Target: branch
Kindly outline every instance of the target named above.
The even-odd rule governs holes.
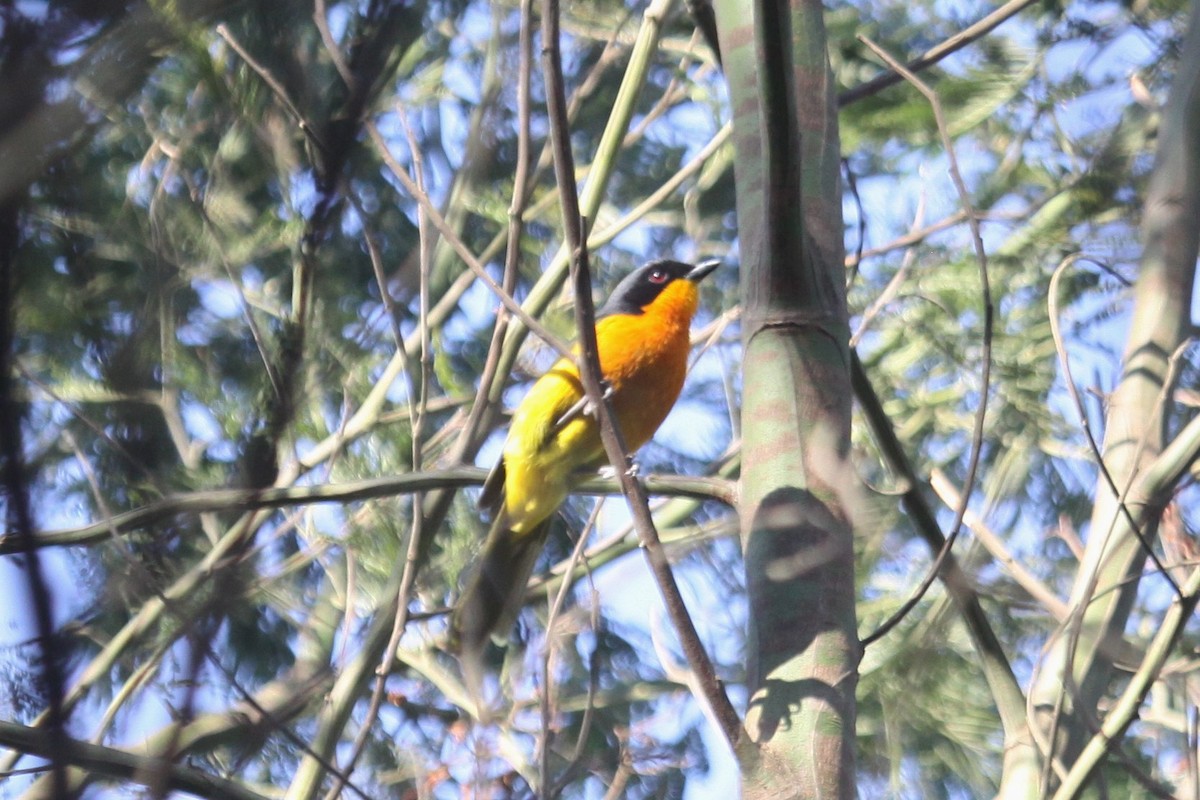
[[[1126,522],[1147,555],[1178,598],[1182,597],[1180,588],[1156,553],[1151,542],[1131,511],[1127,501],[1131,490],[1135,487],[1136,472],[1131,472],[1124,486],[1119,488],[1106,462],[1101,448],[1092,432],[1089,417],[1073,376],[1070,359],[1060,328],[1058,302],[1058,284],[1066,269],[1080,259],[1080,254],[1074,254],[1064,259],[1054,271],[1048,289],[1048,315],[1052,336],[1063,372],[1063,378],[1079,419],[1081,428],[1102,478],[1117,501],[1119,514]],[[1164,382],[1151,419],[1159,417],[1175,379],[1169,375]],[[1139,456],[1146,446],[1151,428],[1148,424],[1138,441],[1137,450]],[[1089,578],[1089,588],[1086,594],[1091,596],[1101,575],[1096,570]],[[1176,352],[1170,361],[1172,373],[1177,367],[1179,357],[1186,346],[1186,341]],[[1115,517],[1105,533],[1105,541],[1115,533],[1117,520]]]
[[[0,744],[33,755],[57,760],[102,776],[130,781],[146,787],[162,786],[212,800],[266,800],[265,796],[251,791],[239,783],[191,768],[167,762],[162,759],[138,755],[125,750],[87,743],[64,737],[55,737],[52,732],[0,720]]]
[[[927,51],[919,57],[908,63],[906,71],[913,73],[920,72],[989,33],[1002,23],[1034,4],[1035,0],[1012,0],[974,24]],[[837,99],[839,109],[875,94],[901,81],[903,71],[893,66],[894,71],[886,73],[841,93]]]
[[[442,236],[448,241],[463,261],[503,304],[505,308],[561,355],[570,357],[570,349],[566,344],[526,312],[519,303],[503,290],[487,272],[483,265],[474,255],[422,190],[392,155],[386,141],[373,122],[368,121],[365,126],[385,163],[407,191],[418,203]]]
[[[935,553],[945,552],[946,538],[939,527],[934,511],[921,490],[922,482],[917,476],[856,352],[851,359],[851,378],[856,398],[877,442],[884,462],[908,487],[901,497],[901,503],[920,536]],[[1002,686],[1006,698],[1024,707],[1024,699],[999,640],[987,619],[971,582],[952,553],[947,553],[937,568],[947,591],[957,606],[985,664],[985,670],[997,683],[992,687]]]
[[[293,505],[334,502],[343,503],[421,492],[439,488],[457,488],[481,485],[488,471],[474,466],[316,486],[285,487],[259,490],[239,489],[220,489],[178,495],[87,525],[35,534],[35,547],[40,548],[94,543],[117,533],[148,527],[178,514],[197,514],[219,511],[244,511]],[[650,475],[643,478],[649,494],[720,500],[727,505],[733,505],[736,491],[732,481],[723,478],[668,475]],[[615,494],[621,490],[617,479],[592,476],[583,480],[574,487],[575,492],[591,495]],[[0,556],[21,552],[19,537],[11,531],[0,537]]]
[[[419,564],[418,558],[424,537],[424,494],[416,491],[413,496],[409,538],[404,569],[394,603],[395,613],[391,635],[384,649],[367,709],[347,758],[335,776],[333,784],[326,794],[326,800],[336,800],[341,794],[364,751],[383,702],[390,666],[395,660],[400,641],[409,620],[409,603]],[[428,214],[418,209],[418,224],[420,272],[419,277],[419,314],[417,330],[420,336],[421,369],[418,378],[410,369],[407,397],[411,422],[411,463],[414,471],[419,472],[423,466],[423,428],[426,420],[431,369],[429,313],[429,278],[434,239],[429,230]],[[401,119],[407,133],[417,187],[422,194],[427,195],[422,157],[415,136],[401,113]],[[376,251],[372,250],[372,261],[375,266],[381,296],[388,296],[381,263]],[[397,345],[397,353],[407,354],[399,326],[389,307]],[[336,754],[330,752],[329,759],[336,758]]]
[[[975,533],[977,539],[1008,572],[1012,579],[1057,620],[1062,621],[1068,617],[1070,610],[1066,602],[1062,600],[1043,582],[1032,573],[1009,551],[1002,538],[988,527],[985,521],[968,510],[964,521]],[[963,496],[942,471],[936,469],[931,472],[931,486],[946,505],[955,509],[963,503]]]
[[[950,174],[969,224],[976,256],[979,266],[983,311],[982,367],[981,372],[980,401],[975,415],[970,452],[962,500],[955,512],[955,518],[941,551],[922,582],[896,614],[865,640],[866,644],[879,638],[898,623],[916,604],[928,589],[937,575],[940,562],[949,554],[960,531],[967,508],[967,502],[974,488],[981,453],[990,382],[993,321],[994,310],[991,297],[987,266],[987,257],[981,236],[979,223],[959,168],[938,95],[934,91],[880,47],[860,34],[857,38],[920,91],[930,104],[948,161]]]
[[[543,0],[543,64],[556,176],[562,208],[568,250],[574,255],[571,263],[576,305],[576,321],[580,338],[580,378],[596,409],[601,436],[609,460],[614,466],[635,522],[639,537],[690,666],[695,674],[703,697],[720,723],[722,731],[731,747],[736,745],[740,729],[739,718],[706,652],[680,593],[650,514],[646,494],[631,468],[627,449],[601,385],[586,239],[580,214],[573,158],[571,151],[559,43],[559,0]],[[665,4],[657,2],[646,13],[648,18],[653,14],[663,14]]]

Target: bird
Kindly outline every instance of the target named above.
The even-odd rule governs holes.
[[[503,642],[515,622],[524,601],[524,591],[546,539],[551,521],[575,484],[607,463],[594,409],[590,409],[574,358],[562,357],[535,381],[513,413],[502,454],[484,481],[478,505],[493,512],[492,522],[475,569],[469,575],[450,620],[450,644],[477,685],[484,653],[493,637]],[[720,260],[709,260],[695,265],[673,260],[654,260],[638,268],[621,280],[597,314],[595,330],[602,383],[629,452],[633,453],[652,437],[676,403],[683,387],[690,348],[690,326],[699,304],[699,283],[719,266]]]

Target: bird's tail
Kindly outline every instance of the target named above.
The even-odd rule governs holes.
[[[477,566],[469,578],[451,617],[451,645],[458,652],[465,670],[476,672],[472,682],[477,683],[482,674],[482,658],[492,637],[504,638],[515,622],[524,601],[525,589],[545,540],[550,520],[544,521],[528,531],[516,532],[507,526],[502,513],[489,533]]]

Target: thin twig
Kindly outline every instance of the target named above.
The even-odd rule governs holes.
[[[1090,447],[1099,470],[1118,504],[1118,510],[1104,534],[1103,548],[1115,532],[1118,519],[1123,516],[1144,550],[1173,589],[1177,603],[1185,599],[1178,584],[1158,558],[1126,503],[1127,495],[1133,486],[1136,474],[1132,474],[1123,490],[1119,489],[1106,464],[1098,443],[1092,432],[1088,415],[1074,380],[1060,328],[1058,305],[1058,283],[1068,267],[1083,258],[1083,254],[1072,254],[1063,260],[1054,271],[1048,289],[1048,314],[1052,335],[1064,374],[1064,380],[1080,421],[1080,426]],[[1075,658],[1084,627],[1084,619],[1090,599],[1094,597],[1101,572],[1096,568],[1088,577],[1079,602],[1064,625],[1067,633],[1066,656],[1062,669],[1062,690],[1056,699],[1046,744],[1046,763],[1041,778],[1042,792],[1046,792],[1050,784],[1050,763],[1055,761],[1054,752],[1058,744],[1058,733],[1068,692],[1074,697],[1077,687],[1074,677]],[[1169,393],[1170,382],[1166,380],[1154,413],[1156,414]],[[1137,453],[1141,451],[1145,444],[1149,428],[1137,444]],[[1177,360],[1180,349],[1172,360]]]
[[[0,720],[0,744],[16,748],[32,755],[51,758],[58,763],[67,763],[97,775],[123,779],[131,782],[150,786],[154,776],[163,775],[168,787],[186,793],[215,800],[265,800],[265,796],[253,792],[240,783],[216,776],[196,768],[165,762],[160,758],[56,736],[52,732]],[[68,792],[53,797],[70,797]]]
[[[1126,501],[1129,493],[1135,482],[1136,473],[1131,474],[1123,488],[1119,488],[1107,467],[1101,448],[1091,429],[1090,421],[1072,374],[1070,361],[1060,327],[1058,304],[1058,284],[1066,269],[1082,258],[1083,254],[1072,254],[1062,261],[1052,275],[1048,290],[1048,313],[1052,336],[1064,373],[1064,381],[1074,404],[1084,434],[1099,470],[1113,496],[1117,499],[1119,512],[1138,540],[1142,548],[1171,587],[1176,598],[1182,598],[1180,587],[1162,563],[1146,535],[1136,521]],[[1174,378],[1169,374],[1165,380],[1153,413],[1157,416],[1168,397]],[[1181,353],[1191,344],[1185,340],[1171,357],[1172,372],[1176,371]],[[1151,426],[1147,425],[1146,431],[1139,440],[1136,453],[1141,455]],[[1115,530],[1115,517],[1105,536],[1105,544]],[[1093,579],[1098,578],[1098,571],[1093,574]]]
[[[606,26],[606,34],[605,44],[595,63],[584,77],[567,102],[567,118],[569,123],[573,123],[579,112],[584,106],[585,101],[597,91],[609,70],[621,62],[628,51],[622,39],[626,25],[636,17],[631,7],[623,13],[619,21],[615,21]],[[540,179],[545,170],[553,166],[553,156],[551,139],[547,137],[544,142],[531,178],[535,182]],[[547,199],[552,201],[553,195],[548,194]]]
[[[522,237],[524,230],[524,217],[530,193],[531,107],[530,95],[531,89],[533,35],[532,0],[520,0],[520,17],[517,95],[517,153],[513,179],[513,193],[508,212],[507,241],[501,289],[510,297],[515,290],[520,270]],[[461,464],[481,442],[484,424],[494,407],[490,397],[503,352],[503,344],[508,331],[509,315],[503,304],[497,313],[487,357],[481,373],[474,402],[452,452],[451,460]]]
[[[210,660],[224,675],[230,686],[241,697],[241,703],[261,718],[260,724],[278,733],[307,757],[317,761],[325,771],[340,781],[362,800],[373,800],[350,777],[348,773],[343,771],[335,764],[313,749],[309,740],[303,738],[288,727],[283,719],[261,703],[258,697],[245,688],[237,678],[236,673],[221,662],[214,651],[209,650],[208,655]],[[292,680],[284,682],[296,697],[303,697],[305,691],[321,685],[315,681],[298,681]],[[242,732],[255,726],[247,724],[244,713],[239,718]],[[305,707],[305,703],[297,703],[293,700],[297,714]]]
[[[363,752],[385,697],[386,681],[397,653],[402,636],[409,620],[408,607],[417,572],[423,531],[422,491],[413,492],[409,541],[402,580],[395,599],[395,612],[391,634],[382,654],[366,713],[351,748],[350,754],[324,799],[335,800],[340,794]],[[430,260],[434,243],[424,208],[418,207],[418,245],[420,256],[419,312],[418,329],[421,333],[421,371],[419,377],[406,368],[409,379],[407,398],[412,422],[411,439],[411,468],[414,473],[422,469],[422,431],[428,400],[429,371],[428,288]],[[377,280],[394,327],[398,353],[407,353],[391,304],[377,249],[369,245]],[[403,120],[413,158],[414,179],[418,190],[427,195],[422,162],[416,142],[407,121]]]
[[[873,320],[894,298],[906,279],[911,266],[915,260],[916,250],[910,246],[905,253],[899,268],[882,291],[862,314],[857,328],[850,338],[850,347],[855,349]],[[926,203],[926,192],[922,191],[919,196],[918,204],[909,236],[923,225]],[[856,255],[855,270],[862,257],[861,249]]]
[[[51,401],[58,404],[76,420],[89,429],[98,439],[102,441],[131,468],[139,473],[139,477],[158,491],[167,490],[160,474],[146,465],[143,459],[136,456],[101,425],[84,413],[78,404],[69,400],[26,368],[20,361],[15,361],[15,371],[32,386],[45,393]],[[161,394],[156,392],[135,394],[123,393],[100,397],[101,401],[124,402],[143,402],[150,406],[161,407]],[[13,398],[22,402],[29,398]]]
[[[137,688],[148,680],[160,665],[163,657],[176,641],[173,636],[164,639],[120,688],[110,703],[96,729],[93,742],[99,745],[116,714]],[[177,603],[157,589],[154,596],[163,604],[164,611],[179,620],[178,630],[185,631],[192,629],[199,614],[185,604]],[[117,531],[112,530],[112,543],[125,555],[127,568],[146,586],[152,586],[156,583],[148,574],[145,567],[124,544]],[[199,663],[197,659],[204,657],[234,680],[212,649],[211,636],[206,640],[196,640],[191,648],[194,666]],[[75,448],[81,467],[93,491],[95,500],[106,517],[111,517],[105,501],[101,495],[97,478],[82,453]],[[174,724],[166,745],[160,749],[167,754],[175,752],[178,740],[184,729],[182,724]],[[254,704],[253,696],[243,691],[245,701]],[[248,561],[255,555],[253,551],[246,553],[242,561]],[[281,722],[276,722],[276,727],[288,735]],[[270,717],[270,713],[258,706],[263,716]],[[198,687],[199,683],[193,679],[188,685]],[[74,439],[68,434],[68,440],[74,448]],[[302,750],[307,746],[302,742],[296,742]],[[248,595],[254,587],[246,587]],[[276,531],[276,537],[281,536],[281,531]],[[216,596],[225,596],[221,591]],[[221,571],[217,577],[227,573]],[[160,783],[158,789],[165,786]]]
[[[570,555],[565,575],[552,601],[548,612],[542,651],[542,690],[539,697],[542,723],[539,745],[540,785],[541,795],[549,800],[554,794],[550,773],[550,757],[553,735],[551,730],[552,712],[552,695],[555,682],[552,677],[552,661],[558,637],[554,634],[554,628],[571,585],[571,576],[585,549],[590,533],[594,529],[604,504],[604,498],[595,503]]]
[[[284,382],[278,374],[277,365],[272,362],[264,337],[256,320],[251,306],[247,299],[242,282],[236,274],[226,254],[220,231],[212,221],[202,202],[193,203],[195,212],[199,215],[208,233],[207,239],[217,252],[218,258],[226,275],[237,294],[239,301],[238,306],[255,345],[277,400],[282,400],[284,391]]]
[[[289,96],[285,87],[236,40],[225,23],[221,23],[216,26],[215,31],[237,54],[267,85],[287,110],[295,119],[302,132],[321,150],[326,149],[316,133],[314,126],[310,124]]]
[[[988,275],[987,256],[982,239],[978,219],[960,171],[940,100],[936,92],[884,50],[864,36],[856,37],[921,92],[931,106],[942,143],[948,160],[949,172],[968,222],[979,268],[983,322],[979,402],[975,416],[962,501],[956,509],[954,519],[944,545],[918,587],[896,613],[863,642],[877,640],[898,623],[914,608],[937,577],[941,564],[951,551],[962,526],[969,499],[974,489],[982,449],[992,364],[993,306]]]
[[[324,45],[336,69],[348,88],[353,92],[355,81],[353,75],[338,45],[333,36],[328,23],[328,14],[325,0],[315,0],[313,18]]]
[[[909,63],[903,71],[894,67],[894,72],[885,74],[838,94],[837,103],[840,108],[875,94],[883,89],[900,82],[906,71],[910,74],[922,71],[969,44],[988,34],[1002,23],[1034,4],[1035,0],[1011,0],[1003,6],[934,47]]]
[[[590,591],[589,620],[592,630],[596,635],[596,643],[588,656],[588,687],[578,733],[571,759],[560,775],[559,779],[551,789],[547,800],[556,800],[573,778],[576,771],[582,764],[589,740],[596,704],[596,698],[599,691],[599,659],[601,648],[599,643],[601,636],[600,599],[593,579],[592,572],[585,556],[583,562]]]
[[[1062,708],[1067,696],[1065,683],[1069,680],[1070,671],[1069,666],[1064,672],[1064,688],[1055,698],[1055,705],[1051,713],[1051,723],[1047,732],[1037,716],[1038,709],[1034,705],[1034,698],[1031,692],[1026,698],[1026,712],[1030,723],[1027,729],[1032,739],[1042,763],[1037,797],[1041,798],[1049,796],[1051,774],[1057,775],[1060,781],[1067,775],[1067,769],[1060,756],[1055,753]],[[1044,665],[1044,659],[1054,646],[1056,640],[1062,633],[1063,625],[1052,633],[1043,646],[1034,669],[1035,678]]]
[[[391,294],[379,242],[362,203],[357,194],[348,191],[346,195],[358,217],[372,270],[396,349],[396,353],[406,360],[405,371],[410,372],[404,340],[394,299]],[[411,395],[407,398],[410,411],[410,419],[416,419],[414,399]]]
[[[919,230],[913,230],[885,244],[864,250],[860,257],[864,260],[896,250],[908,248],[923,241],[931,236],[967,221],[967,213],[961,209]],[[977,217],[981,222],[1008,221],[1028,217],[1028,210],[1014,213],[1000,212],[977,213]],[[855,266],[852,256],[846,256],[844,266],[849,269]]]
[[[416,184],[390,152],[390,148],[375,124],[368,120],[364,125],[384,161],[396,178],[425,211],[438,230],[473,273],[484,283],[512,314],[518,318],[527,328],[552,347],[561,355],[571,357],[571,351],[567,344],[524,311],[520,304],[503,290],[487,272],[485,268],[468,248],[427,196]]]
[[[732,133],[732,123],[725,123],[692,159],[633,208],[616,221],[597,231],[589,231],[588,248],[596,248],[613,240],[621,233],[643,218],[652,210],[673,194],[684,181],[703,167],[715,152],[727,142]]]
[[[688,661],[696,675],[705,700],[713,711],[730,746],[735,746],[739,737],[740,721],[709,659],[680,593],[651,517],[645,491],[637,479],[611,408],[602,391],[595,328],[595,317],[588,264],[587,245],[575,182],[574,161],[571,151],[559,43],[559,0],[542,0],[543,62],[554,161],[568,249],[574,255],[571,262],[576,304],[576,319],[580,340],[580,376],[586,391],[596,405],[601,436],[609,460],[615,467],[638,531],[639,537]]]
[[[1158,678],[1161,669],[1200,600],[1200,571],[1196,571],[1189,579],[1179,595],[1175,597],[1149,647],[1145,658],[1105,718],[1104,722],[1080,753],[1054,795],[1054,800],[1065,800],[1076,797],[1096,769],[1102,757],[1119,741],[1135,718],[1146,694]]]
[[[964,521],[975,533],[977,539],[1008,572],[1015,582],[1056,619],[1064,620],[1070,615],[1069,606],[1062,600],[1043,582],[1034,575],[1017,559],[1009,551],[1002,538],[990,529],[984,520],[968,511]],[[936,469],[931,472],[930,483],[935,492],[949,508],[957,508],[962,502],[962,495],[943,472]]]

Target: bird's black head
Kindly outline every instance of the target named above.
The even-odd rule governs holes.
[[[648,263],[626,276],[616,287],[598,313],[598,317],[620,314],[640,314],[669,286],[676,280],[685,280],[696,284],[713,271],[720,264],[720,260],[712,260],[693,265],[672,260],[659,260]]]

